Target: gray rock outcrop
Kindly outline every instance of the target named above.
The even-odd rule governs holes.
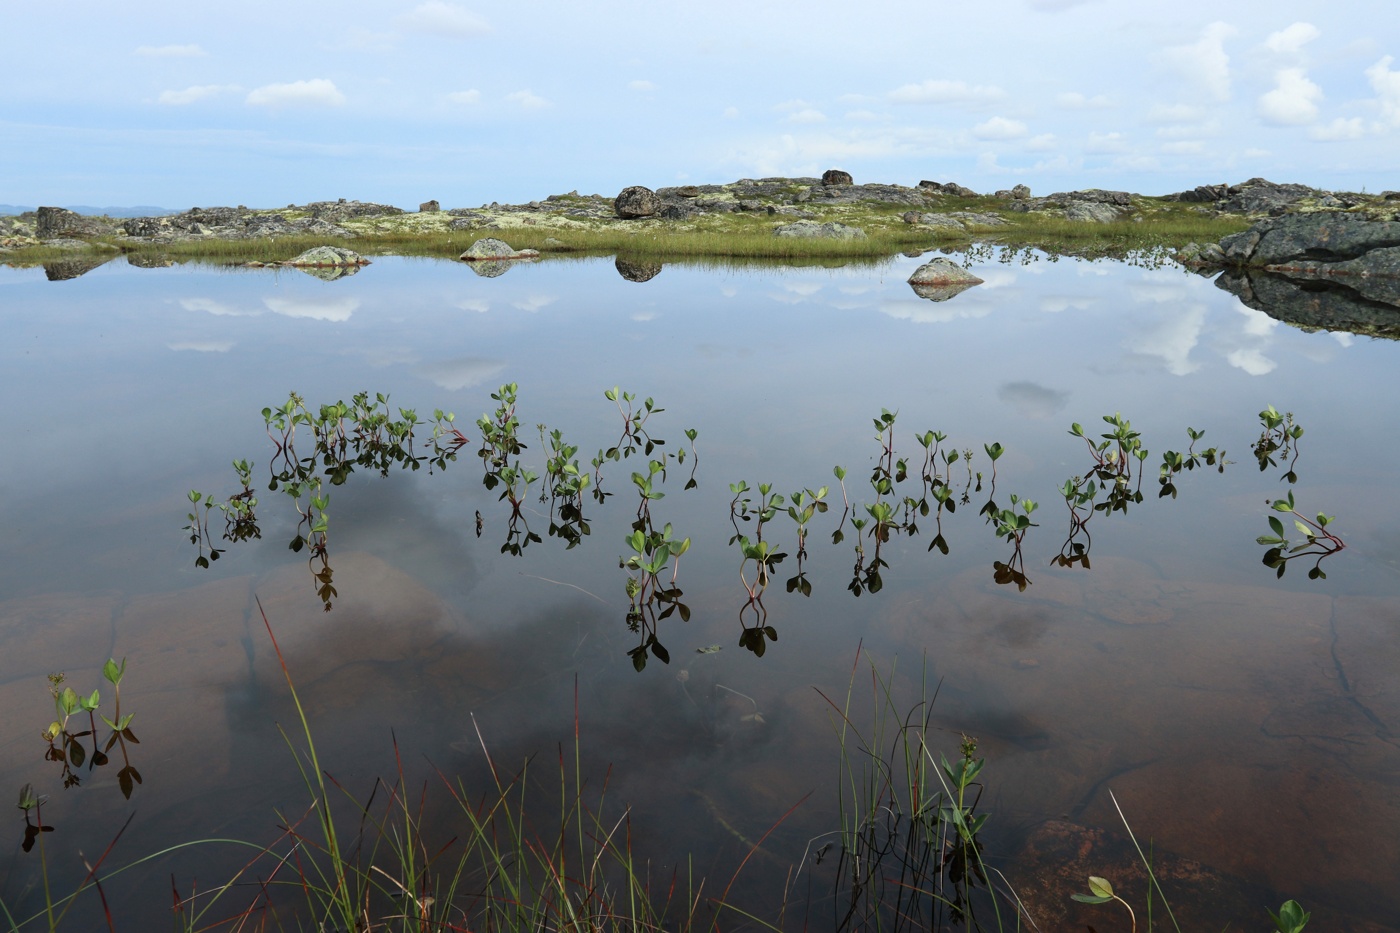
[[[441,209],[439,202],[435,199],[420,203],[418,210],[420,213],[439,212]]]
[[[1290,214],[1258,223],[1245,232],[1226,237],[1219,242],[1223,262],[1232,268],[1217,279],[1217,285],[1237,295],[1246,305],[1298,326],[1333,329],[1400,339],[1400,221],[1371,220],[1362,215],[1327,211]]]
[[[835,222],[819,223],[809,220],[800,220],[792,223],[776,226],[773,231],[774,236],[796,238],[857,239],[866,239],[866,232],[858,228]]]
[[[1082,201],[1073,201],[1065,207],[1065,218],[1072,221],[1102,223],[1109,223],[1119,219],[1119,212],[1111,204]]]
[[[922,180],[918,183],[918,187],[935,194],[943,194],[961,197],[977,197],[978,193],[971,189],[953,182],[941,183],[926,180]]]
[[[837,169],[829,169],[823,173],[821,180],[821,184],[825,186],[848,186],[854,184],[854,180],[851,174],[845,171]]]
[[[78,238],[110,235],[116,232],[116,226],[97,218],[88,217],[63,208],[40,206],[37,211],[35,226],[35,236],[43,240],[62,238]]]
[[[617,217],[624,219],[633,219],[654,216],[661,208],[661,201],[653,190],[642,186],[630,186],[622,190],[616,198],[613,206]]]

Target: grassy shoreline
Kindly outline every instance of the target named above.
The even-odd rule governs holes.
[[[798,238],[773,236],[773,228],[792,218],[756,213],[705,216],[684,224],[658,220],[582,223],[545,217],[528,224],[488,225],[456,230],[371,221],[360,225],[353,239],[301,234],[274,238],[242,239],[201,238],[165,243],[122,237],[95,238],[86,250],[36,245],[0,251],[0,264],[17,265],[96,258],[116,252],[144,258],[227,263],[284,261],[311,247],[328,244],[343,245],[369,256],[397,255],[455,259],[476,240],[489,236],[501,239],[518,249],[537,249],[544,257],[616,254],[659,261],[696,259],[817,260],[875,260],[941,248],[960,249],[983,243],[1091,258],[1121,256],[1146,250],[1175,250],[1190,242],[1211,242],[1249,227],[1250,219],[1238,216],[1209,216],[1164,203],[1158,209],[1108,223],[1074,221],[1043,213],[987,212],[1005,221],[996,225],[971,223],[962,230],[905,223],[893,204],[825,212],[815,218],[818,222],[834,221],[860,228],[867,236],[854,239]]]

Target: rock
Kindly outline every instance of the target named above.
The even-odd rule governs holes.
[[[331,222],[350,219],[381,216],[400,215],[406,213],[403,209],[392,206],[354,200],[339,199],[336,201],[312,202],[305,206],[314,218],[320,218]]]
[[[827,186],[854,185],[853,177],[847,172],[837,169],[829,169],[822,174],[821,181],[822,185]]]
[[[1191,203],[1202,203],[1215,202],[1223,199],[1229,195],[1229,186],[1225,184],[1198,186],[1194,189],[1164,196],[1164,200]]]
[[[620,276],[628,281],[640,283],[648,281],[660,273],[664,265],[660,262],[648,259],[630,259],[619,256],[615,260],[615,267]]]
[[[355,267],[367,265],[370,261],[354,251],[340,247],[328,246],[320,246],[306,250],[293,259],[287,261],[282,265],[297,267]]]
[[[867,236],[863,230],[836,222],[819,223],[808,220],[800,220],[790,224],[780,225],[774,228],[774,235],[780,237],[846,239],[863,239]]]
[[[1021,200],[1031,197],[1031,189],[1027,186],[1023,184],[1018,184],[1011,189],[1011,198]]]
[[[945,257],[938,257],[918,267],[907,280],[910,285],[940,286],[961,285],[967,286],[981,284],[985,281]]]
[[[46,279],[50,281],[63,281],[75,279],[95,269],[109,261],[109,257],[80,258],[52,261],[43,263]]]
[[[486,237],[476,241],[459,256],[460,260],[470,262],[501,260],[532,260],[538,258],[540,252],[532,249],[516,250],[500,239]]]
[[[441,209],[439,202],[436,200],[429,200],[420,204],[418,209],[420,213],[429,212],[439,212]]]
[[[1225,260],[1224,253],[1218,244],[1210,243],[1203,245],[1191,241],[1172,257],[1179,263],[1189,268],[1211,267],[1223,265]]]
[[[693,185],[681,186],[675,189],[675,194],[680,197],[687,198],[693,198],[698,197],[701,193],[699,188]]]
[[[518,261],[508,260],[480,260],[467,263],[474,273],[481,277],[494,278],[504,274],[516,265]]]
[[[954,211],[944,216],[960,222],[964,225],[985,226],[1002,226],[1010,224],[1003,218],[994,214],[959,211]],[[927,218],[940,215],[925,215],[926,223],[930,222]]]
[[[738,205],[740,211],[758,211],[763,209],[764,205],[760,202],[756,200],[741,200]]]
[[[634,219],[655,215],[661,208],[660,198],[650,189],[642,186],[630,186],[622,190],[614,201],[614,211],[620,219]]]
[[[1302,199],[1313,197],[1317,191],[1307,186],[1298,184],[1277,184],[1262,178],[1252,178],[1245,182],[1229,187],[1227,196],[1216,205],[1222,210],[1241,213],[1282,213]]]
[[[977,193],[971,189],[952,182],[946,183],[939,183],[926,180],[922,180],[918,183],[918,187],[934,194],[944,194],[962,197],[978,197]]]
[[[1332,212],[1317,212],[1290,215],[1258,223],[1246,231],[1223,238],[1219,243],[1230,265],[1283,266],[1309,261],[1316,263],[1340,263],[1358,259],[1375,250],[1400,246],[1400,221],[1373,221],[1360,215]],[[1367,274],[1364,263],[1346,268],[1345,274]],[[1314,272],[1326,272],[1321,266],[1312,266]]]
[[[911,288],[919,298],[935,302],[947,301],[970,288],[974,287],[974,283],[962,283],[964,284],[934,285],[911,284]]]
[[[673,203],[665,205],[659,212],[658,216],[663,219],[677,221],[684,221],[698,213],[698,209],[689,203]]]
[[[1008,200],[1012,198],[1011,190],[1007,189],[999,189],[993,193],[993,197],[1000,199],[1004,199]]]
[[[904,214],[903,218],[906,223],[919,224],[926,226],[951,230],[965,230],[965,224],[956,217],[947,214],[933,213],[923,213],[911,211]]]
[[[70,237],[78,238],[109,235],[116,232],[116,227],[101,220],[84,216],[63,208],[51,207],[38,207],[34,234],[40,239],[50,239]]]
[[[1103,223],[1109,223],[1119,219],[1119,212],[1108,204],[1082,201],[1073,201],[1065,208],[1065,219],[1073,221]]]

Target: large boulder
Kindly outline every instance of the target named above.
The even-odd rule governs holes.
[[[961,266],[946,258],[938,257],[918,267],[907,280],[909,284],[915,286],[967,286],[981,284],[985,282]]]
[[[845,171],[837,169],[829,169],[823,173],[821,180],[821,184],[827,186],[833,186],[840,185],[842,186],[855,184],[851,174]]]
[[[773,234],[779,237],[840,239],[845,240],[866,238],[866,232],[858,228],[835,222],[819,223],[809,220],[801,220],[790,224],[781,225],[775,228]]]
[[[654,191],[643,186],[629,186],[621,191],[614,201],[614,211],[620,219],[636,219],[655,215],[661,208],[661,201]]]
[[[38,207],[34,235],[40,239],[77,238],[109,235],[116,232],[115,226],[97,218],[87,217],[66,209],[55,207]]]
[[[431,212],[437,212],[441,211],[440,203],[435,199],[420,203],[418,210],[420,213]]]

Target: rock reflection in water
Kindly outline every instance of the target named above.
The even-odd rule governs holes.
[[[646,259],[635,259],[618,256],[615,260],[615,267],[620,276],[628,281],[640,283],[648,281],[657,276],[663,270],[663,264],[658,261]]]
[[[1305,329],[1320,329],[1396,339],[1400,339],[1400,280],[1383,277],[1303,278],[1251,269],[1232,270],[1222,272],[1215,282],[1218,287],[1235,295],[1249,308],[1261,311],[1278,320]]]
[[[107,263],[111,257],[93,258],[89,257],[53,261],[43,263],[46,277],[49,281],[62,281],[75,279]]]
[[[300,271],[308,275],[323,281],[334,281],[347,278],[359,272],[361,267],[357,265],[343,265],[339,266],[292,266]]]

